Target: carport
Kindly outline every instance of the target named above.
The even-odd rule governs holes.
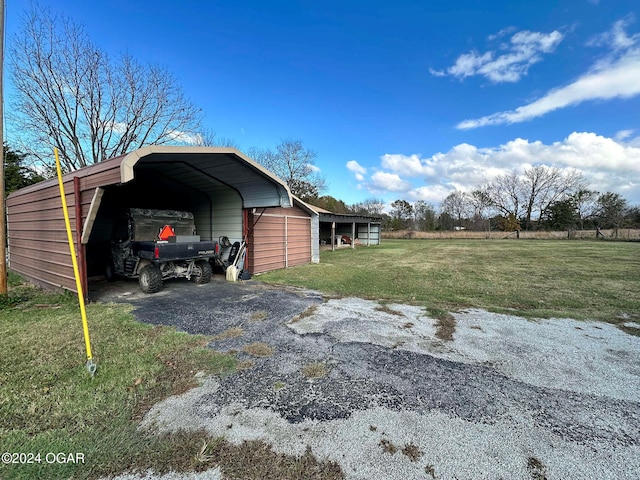
[[[123,207],[153,208],[185,210],[193,212],[198,233],[203,240],[215,240],[224,235],[234,242],[249,236],[254,223],[249,217],[259,209],[274,207],[288,209],[294,205],[291,193],[284,182],[236,149],[213,147],[148,146],[129,153],[64,175],[63,180],[83,284],[86,288],[88,276],[102,275],[109,250],[109,242],[115,214]],[[9,268],[42,286],[76,290],[72,264],[67,242],[57,179],[50,179],[12,193],[7,199]],[[253,265],[256,274],[264,267],[252,261],[256,245],[248,243],[249,265]]]
[[[337,214],[315,206],[313,207],[319,214],[319,234],[321,245],[331,245],[332,250],[341,246],[340,238],[345,235],[351,239],[350,247],[355,248],[356,244],[369,246],[372,245],[380,245],[381,241],[381,227],[382,219],[378,217],[353,214]]]

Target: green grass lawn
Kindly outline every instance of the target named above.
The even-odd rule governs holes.
[[[354,296],[423,305],[434,315],[462,308],[473,307],[516,314],[531,318],[567,317],[619,323],[628,319],[640,321],[640,243],[583,241],[537,240],[383,240],[383,245],[321,252],[321,262],[269,273],[259,276],[261,281],[306,287],[341,296]]]
[[[172,394],[181,393],[197,384],[196,373],[231,375],[237,359],[206,349],[209,338],[184,334],[167,327],[154,327],[137,322],[126,305],[91,304],[87,306],[94,358],[99,368],[93,380],[85,369],[85,352],[77,300],[71,295],[45,293],[10,276],[10,295],[0,296],[0,452],[41,453],[41,463],[0,466],[0,479],[33,479],[95,478],[132,470],[161,472],[205,470],[219,464],[225,476],[250,479],[273,478],[342,478],[342,473],[335,463],[317,461],[310,452],[297,459],[274,453],[264,442],[246,442],[238,447],[200,432],[160,435],[138,430],[140,417],[154,404]],[[640,243],[580,241],[386,240],[381,246],[323,252],[319,263],[269,273],[258,277],[261,281],[302,286],[330,294],[418,304],[444,319],[449,311],[471,306],[532,317],[568,317],[620,323],[631,320],[640,323]],[[46,453],[82,453],[84,464],[47,464]]]
[[[179,333],[169,328],[153,327],[136,322],[128,306],[91,304],[87,306],[94,358],[99,367],[95,377],[91,378],[85,368],[85,349],[77,300],[71,295],[47,293],[21,283],[12,276],[9,296],[1,297],[0,314],[0,452],[41,454],[28,465],[0,465],[0,479],[60,478],[87,478],[124,471],[129,467],[157,465],[161,468],[175,462],[162,454],[179,448],[175,438],[149,435],[137,430],[137,420],[154,403],[174,393],[181,393],[197,384],[195,374],[200,371],[219,374],[232,371],[236,360],[206,348],[207,338]],[[82,453],[83,462],[63,464],[47,462],[54,459],[46,453]],[[184,455],[181,464],[193,462],[193,455]]]

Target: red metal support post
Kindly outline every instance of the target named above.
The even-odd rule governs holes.
[[[243,208],[243,239],[245,242],[245,256],[244,269],[251,272],[250,263],[251,259],[250,257],[250,253],[253,247],[253,223],[254,219],[248,208]],[[252,245],[250,250],[249,245]]]
[[[88,283],[87,274],[86,253],[85,246],[82,242],[82,210],[80,184],[80,177],[73,177],[74,185],[75,216],[76,236],[76,247],[82,287],[85,298],[85,300],[88,299]]]

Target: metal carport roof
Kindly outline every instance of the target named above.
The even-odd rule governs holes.
[[[275,176],[260,165],[234,148],[203,147],[147,146],[125,155],[120,162],[121,183],[125,183],[135,179],[135,168],[162,165],[164,175],[170,174],[172,178],[206,192],[208,183],[215,180],[237,190],[242,198],[244,208],[264,207],[273,206],[288,207],[292,206],[291,192],[285,182]]]

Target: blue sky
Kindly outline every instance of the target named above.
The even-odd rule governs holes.
[[[595,190],[619,192],[633,204],[640,204],[640,5],[637,0],[609,2],[593,0],[516,2],[510,1],[320,1],[108,0],[43,0],[39,2],[85,26],[95,42],[113,56],[126,51],[141,61],[164,64],[177,78],[188,97],[205,111],[203,126],[235,142],[245,151],[252,147],[273,148],[283,139],[298,139],[317,153],[316,165],[327,180],[327,193],[351,205],[369,198],[423,200],[436,205],[454,189],[469,190],[509,170],[537,164],[580,169]],[[8,43],[30,1],[9,0],[6,7]],[[8,141],[17,134],[7,125]]]

